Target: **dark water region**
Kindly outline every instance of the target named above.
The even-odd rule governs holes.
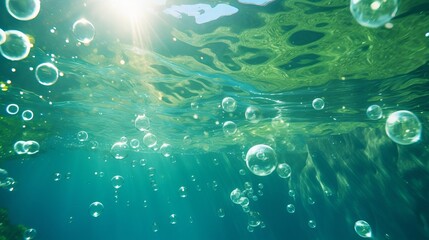
[[[428,109],[429,67],[429,6],[426,1],[388,0],[316,1],[244,0],[227,2],[108,0],[68,1],[6,0],[0,9],[0,196],[0,239],[322,239],[429,239]]]

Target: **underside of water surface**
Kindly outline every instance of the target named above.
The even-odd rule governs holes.
[[[424,0],[332,0],[242,0],[229,2],[181,0],[106,0],[69,1],[7,0],[0,4],[0,206],[0,239],[348,239],[429,239],[429,153],[427,136],[429,123],[429,3]]]

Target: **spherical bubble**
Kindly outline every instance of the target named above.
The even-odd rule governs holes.
[[[4,31],[5,30],[0,29],[0,45],[4,43],[6,40],[6,35]]]
[[[132,139],[130,142],[130,146],[134,149],[138,148],[140,145],[140,143],[138,139]]]
[[[319,98],[315,98],[312,102],[312,105],[315,110],[322,110],[324,108],[325,104],[323,99]]]
[[[241,201],[240,205],[244,208],[248,206],[249,206],[250,201],[249,200],[248,198],[243,196],[243,197],[240,198],[240,203]]]
[[[14,115],[18,113],[19,111],[19,106],[16,104],[9,104],[6,108],[6,112],[11,115]]]
[[[19,20],[25,21],[34,19],[38,14],[40,10],[40,0],[6,0],[6,8],[9,14],[15,18]]]
[[[170,224],[174,225],[177,224],[177,218],[176,214],[172,214],[169,216]]]
[[[377,120],[381,118],[383,114],[382,109],[379,105],[372,105],[368,107],[366,113],[367,117],[372,120]]]
[[[78,41],[85,44],[89,44],[94,38],[95,34],[95,28],[91,22],[86,19],[82,18],[78,20],[73,24],[72,30],[75,36]]]
[[[253,106],[249,106],[246,110],[245,112],[245,116],[246,120],[247,120],[252,123],[257,123],[261,120],[262,116],[262,114],[261,110],[257,107]]]
[[[0,52],[2,56],[9,60],[14,61],[18,61],[23,59],[27,57],[30,51],[31,45],[29,38],[23,33],[19,31],[15,30],[9,30],[5,32],[6,36],[6,41],[1,45],[0,46]]]
[[[24,239],[25,240],[30,240],[35,238],[37,234],[37,232],[34,228],[30,228],[26,230],[25,231],[23,235]]]
[[[227,112],[234,112],[236,110],[237,106],[236,100],[234,98],[230,97],[225,97],[222,101],[222,109]]]
[[[61,174],[59,173],[54,173],[54,175],[53,180],[56,181],[56,182],[61,180]]]
[[[104,205],[100,202],[94,202],[90,204],[89,208],[89,212],[92,217],[99,217],[102,213],[104,209]]]
[[[241,204],[244,199],[242,198],[242,194],[240,190],[240,189],[237,188],[232,191],[231,190],[230,197],[231,201],[235,204]]]
[[[150,121],[148,117],[145,115],[138,115],[135,120],[135,126],[138,130],[142,131],[146,131],[149,130],[150,125]]]
[[[179,195],[182,199],[183,198],[187,197],[187,188],[183,186],[182,185],[179,189]]]
[[[381,26],[387,23],[395,16],[398,9],[398,0],[351,0],[350,5],[350,10],[353,16],[358,23],[363,26],[372,28],[376,28]]]
[[[117,142],[113,144],[111,148],[111,153],[114,157],[115,158],[120,160],[126,158],[128,155],[128,147],[127,143],[121,142]]]
[[[309,220],[308,222],[308,226],[313,229],[314,228],[316,228],[316,224],[315,220]]]
[[[157,142],[157,138],[154,134],[150,133],[146,133],[144,137],[143,138],[143,142],[147,147],[151,148],[155,146],[156,146]]]
[[[402,111],[397,111],[389,115],[386,122],[385,129],[387,134],[390,139],[399,144],[404,145],[409,145],[416,142],[420,140],[421,135],[422,131],[422,126],[419,120],[416,115],[409,111],[401,110]]]
[[[25,121],[29,121],[32,120],[34,115],[32,111],[30,110],[27,110],[23,111],[21,115],[23,120]]]
[[[118,175],[117,175],[113,177],[112,177],[111,181],[112,185],[115,189],[117,189],[121,188],[124,182],[124,178],[122,176]]]
[[[291,174],[291,167],[286,163],[282,163],[278,164],[276,171],[279,176],[279,177],[284,178],[289,178]]]
[[[260,145],[256,145],[249,149],[246,155],[246,164],[250,171],[256,175],[261,176],[266,176],[272,173],[275,169],[277,165],[277,159],[276,154],[272,148],[268,146],[263,144],[258,144]]]
[[[166,143],[162,144],[159,150],[164,157],[168,157],[171,156],[172,152],[172,146],[170,144]]]
[[[56,83],[58,79],[59,75],[59,72],[57,68],[54,64],[47,62],[48,63],[44,63],[40,64],[36,67],[35,74],[37,81],[41,84],[45,86],[50,86]]]
[[[230,121],[226,121],[223,125],[223,130],[225,135],[232,135],[236,133],[237,131],[237,126],[234,122]]]
[[[25,142],[23,147],[25,151],[28,155],[36,154],[40,150],[40,146],[38,142],[31,140]]]
[[[223,208],[219,208],[217,211],[218,217],[223,218],[225,217],[225,212]]]
[[[366,221],[362,220],[359,220],[355,222],[354,229],[357,234],[361,237],[366,238],[371,238],[372,236],[372,232],[371,227]]]
[[[88,133],[85,131],[79,131],[77,134],[77,139],[82,142],[87,141],[88,139]]]
[[[255,211],[250,211],[248,217],[249,217],[248,221],[248,225],[252,227],[256,227],[259,226],[260,222],[261,222],[260,217],[260,213]]]
[[[24,141],[17,141],[14,145],[14,150],[17,154],[22,155],[22,154],[26,154],[28,150],[25,146],[26,142]]]
[[[294,213],[295,212],[295,208],[294,204],[289,204],[288,203],[287,208],[288,213]]]

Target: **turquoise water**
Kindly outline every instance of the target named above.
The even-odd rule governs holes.
[[[278,1],[245,0],[232,2],[154,1],[32,1],[7,0],[0,7],[0,121],[0,207],[7,210],[11,225],[23,224],[24,228],[12,235],[7,227],[0,228],[0,239],[173,239],[429,239],[428,217],[428,112],[429,6],[426,1]],[[9,226],[3,218],[0,226]]]

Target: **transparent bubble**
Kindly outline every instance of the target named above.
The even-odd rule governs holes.
[[[295,208],[294,204],[289,204],[288,203],[287,208],[288,213],[294,213],[295,212]]]
[[[312,102],[312,105],[315,110],[322,110],[324,108],[325,104],[323,99],[319,98],[315,98]]]
[[[114,157],[115,158],[120,160],[126,158],[128,155],[128,147],[127,143],[121,142],[117,142],[113,144],[111,148],[111,153]]]
[[[34,115],[32,111],[30,110],[27,110],[23,111],[21,115],[23,120],[25,121],[29,121],[32,120]]]
[[[247,227],[248,232],[252,233],[253,231],[254,233],[254,227],[253,227],[249,225]]]
[[[25,240],[30,240],[35,238],[37,234],[37,232],[34,228],[30,228],[26,230],[25,231],[23,235],[24,239]]]
[[[9,104],[6,108],[6,112],[11,115],[14,115],[18,113],[19,111],[19,106],[16,104]]]
[[[176,214],[171,214],[169,217],[170,224],[174,225],[177,224],[177,218]]]
[[[257,123],[261,120],[262,116],[262,114],[261,110],[257,107],[253,106],[249,106],[246,110],[245,112],[245,116],[246,120],[247,120],[252,123]]]
[[[6,41],[1,45],[0,46],[0,52],[2,56],[9,60],[14,61],[18,61],[23,59],[27,57],[30,51],[31,45],[31,43],[28,37],[23,33],[19,31],[15,30],[9,30],[5,32],[6,36]]]
[[[277,165],[277,159],[276,154],[272,148],[268,146],[263,144],[258,144],[260,145],[256,145],[249,149],[246,155],[246,164],[250,171],[256,175],[261,176],[266,176],[272,173],[275,169]]]
[[[183,186],[182,185],[179,189],[179,195],[182,199],[183,198],[187,197],[187,188]]]
[[[381,118],[383,114],[382,109],[379,105],[372,105],[368,107],[366,113],[367,117],[372,120],[377,120]]]
[[[89,208],[89,212],[92,217],[99,217],[102,213],[104,209],[104,205],[100,202],[94,202],[90,204]]]
[[[165,157],[167,157],[171,156],[172,152],[172,146],[170,144],[166,143],[165,143],[163,144],[162,144],[159,150],[161,154]]]
[[[150,126],[150,122],[149,118],[145,115],[138,115],[135,120],[135,126],[138,130],[143,131],[148,131]]]
[[[217,211],[218,217],[223,218],[225,217],[225,212],[223,208],[219,208]]]
[[[88,133],[85,131],[79,131],[77,134],[77,139],[82,142],[87,141],[88,139]]]
[[[288,191],[288,195],[293,198],[295,198],[296,194],[296,192],[295,191],[291,189],[291,190]]]
[[[279,177],[284,178],[289,178],[291,174],[291,167],[286,163],[282,163],[278,164],[276,171],[279,176]]]
[[[138,139],[132,139],[130,142],[130,146],[134,149],[138,148],[140,145],[140,143]]]
[[[398,0],[350,0],[350,10],[352,15],[359,24],[366,27],[375,28],[379,27],[387,23],[396,15],[398,8]]]
[[[261,222],[260,217],[260,216],[259,212],[253,211],[249,212],[249,214],[248,225],[252,227],[258,227]]]
[[[237,126],[234,122],[230,121],[226,121],[223,125],[223,128],[224,134],[228,136],[228,135],[232,135],[236,133],[237,131]]]
[[[60,181],[61,179],[61,174],[59,173],[54,173],[54,175],[53,180],[56,181]]]
[[[95,28],[91,22],[84,18],[82,18],[78,20],[73,24],[72,30],[75,36],[78,41],[85,44],[89,44],[94,38],[95,34]]]
[[[307,202],[309,203],[307,204],[314,205],[315,203],[315,202],[313,198],[312,197],[308,197]]]
[[[26,154],[28,150],[25,146],[26,142],[24,141],[17,141],[14,145],[14,150],[17,154],[22,155],[22,154]]]
[[[243,207],[245,207],[249,206],[250,201],[249,200],[247,197],[241,197],[240,200],[241,203],[239,204]]]
[[[58,79],[59,75],[59,72],[57,68],[54,64],[47,62],[48,63],[44,63],[40,64],[36,67],[35,74],[37,81],[41,84],[45,86],[50,86],[56,83]]]
[[[354,229],[357,234],[361,237],[366,238],[371,238],[372,236],[372,232],[371,227],[366,221],[362,220],[359,220],[355,222]]]
[[[15,18],[22,21],[25,21],[34,19],[38,14],[40,10],[40,0],[6,0],[6,8],[9,14]]]
[[[252,184],[250,182],[246,181],[244,184],[244,187],[245,189],[250,191],[251,189],[252,191]]]
[[[244,169],[240,169],[239,172],[239,174],[243,176],[247,174],[246,173]]]
[[[122,176],[118,175],[117,175],[113,177],[112,177],[111,181],[112,185],[115,189],[117,189],[121,188],[124,182],[124,178]]]
[[[157,138],[154,134],[150,133],[147,133],[143,138],[143,142],[147,147],[151,148],[156,146],[157,142]]]
[[[140,162],[141,167],[142,166],[146,166],[147,161],[145,160],[147,159],[141,159]]]
[[[16,181],[11,177],[7,177],[5,181],[5,182],[2,187],[6,189],[11,192],[12,191],[16,188],[15,187]]]
[[[4,43],[6,40],[6,35],[4,31],[5,30],[0,29],[0,45]]]
[[[152,226],[152,231],[155,233],[159,231],[159,228],[156,222],[154,222]]]
[[[222,109],[227,112],[234,112],[236,110],[237,106],[236,100],[234,98],[230,97],[225,97],[222,101]]]
[[[264,187],[265,186],[261,183],[258,183],[258,187],[259,189],[263,189]]]
[[[402,111],[397,111],[389,115],[386,122],[385,129],[387,134],[390,139],[399,144],[404,145],[409,145],[416,142],[420,140],[422,131],[422,126],[419,120],[416,115],[409,111],[401,110]]]
[[[39,153],[40,147],[40,146],[38,142],[31,140],[30,141],[26,141],[24,144],[24,147],[23,147],[25,151],[28,155],[32,155],[37,153],[38,151]]]
[[[241,204],[244,199],[242,199],[242,194],[240,190],[241,189],[235,188],[237,189],[232,190],[230,194],[230,198],[233,203],[236,204]]]
[[[120,142],[125,143],[129,142],[128,141],[128,138],[124,136],[123,135],[120,139]]]
[[[308,226],[313,229],[314,228],[316,228],[316,224],[315,220],[309,220],[308,222]]]

